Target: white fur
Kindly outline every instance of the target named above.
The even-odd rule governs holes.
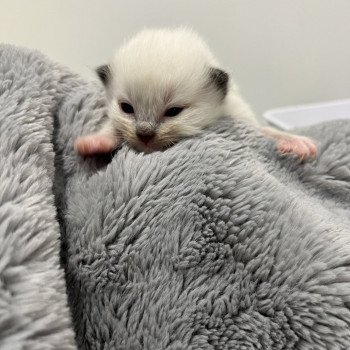
[[[240,97],[237,87],[230,81],[228,93],[223,100],[222,94],[214,84],[210,84],[208,72],[210,68],[220,68],[219,64],[204,41],[192,30],[185,28],[176,29],[147,29],[140,32],[117,51],[113,60],[110,64],[112,78],[107,87],[107,94],[109,98],[110,108],[109,115],[113,122],[113,127],[119,130],[121,135],[138,148],[143,148],[135,135],[135,126],[138,122],[147,121],[157,128],[157,136],[154,142],[155,148],[170,145],[181,138],[194,135],[223,116],[229,116],[255,121],[254,116],[248,105]],[[175,106],[186,106],[183,112],[174,118],[164,118],[163,114],[166,109]],[[133,116],[127,115],[121,110],[119,105],[121,101],[130,103],[134,108],[135,112]]]
[[[228,86],[224,86],[227,78],[218,62],[202,39],[190,29],[179,28],[175,29],[149,29],[142,31],[118,50],[113,60],[109,65],[109,75],[107,66],[100,67],[98,71],[106,87],[109,104],[109,119],[99,132],[76,140],[75,149],[83,155],[109,152],[117,148],[124,139],[135,148],[146,152],[164,148],[170,146],[182,138],[195,135],[220,118],[226,116],[242,119],[253,124],[258,124],[253,112],[240,96],[238,89],[230,78]],[[315,157],[318,151],[315,142],[307,138],[296,135],[287,134],[271,128],[260,128],[261,133],[276,141],[278,149],[281,153],[292,153],[302,159]],[[167,117],[165,111],[173,107],[183,107],[182,112],[176,116]],[[124,113],[121,107],[122,103],[132,104],[134,112],[130,114]]]

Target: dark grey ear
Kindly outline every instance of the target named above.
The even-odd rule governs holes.
[[[229,74],[224,71],[220,69],[216,68],[210,68],[209,73],[211,83],[221,92],[222,92],[224,98],[226,95],[228,90]]]
[[[97,67],[95,71],[104,85],[106,86],[110,80],[111,76],[111,70],[109,65],[102,65],[98,67]]]

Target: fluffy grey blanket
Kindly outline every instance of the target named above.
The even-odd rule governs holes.
[[[291,157],[278,156],[272,143],[244,125],[225,120],[199,137],[183,141],[168,150],[147,155],[137,153],[125,146],[113,156],[82,159],[71,149],[75,137],[95,129],[106,112],[102,88],[96,83],[83,81],[38,53],[3,45],[0,52],[0,349],[73,349],[77,346],[81,349],[173,349],[301,349],[350,349],[350,214],[350,123],[345,121],[321,125],[305,132],[316,138],[320,144],[319,158],[315,162],[301,164]],[[68,295],[67,303],[64,275],[58,262],[61,236],[61,263],[65,271]]]

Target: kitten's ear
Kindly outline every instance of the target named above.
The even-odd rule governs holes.
[[[110,80],[111,76],[111,70],[110,66],[106,64],[107,65],[102,65],[96,68],[96,70],[95,70],[102,83],[106,86],[107,86]]]
[[[222,93],[223,97],[225,97],[227,93],[228,89],[229,75],[224,71],[220,69],[216,68],[210,68],[209,72],[210,82]]]

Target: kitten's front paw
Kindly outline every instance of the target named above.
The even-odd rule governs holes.
[[[292,154],[296,156],[302,160],[306,159],[315,158],[317,154],[317,147],[315,142],[311,139],[307,137],[296,135],[281,131],[271,127],[264,127],[260,129],[264,135],[275,140],[278,149],[281,154]]]
[[[76,152],[83,156],[88,156],[98,154],[103,154],[111,152],[116,148],[116,142],[112,139],[105,136],[92,134],[87,136],[81,137],[76,140],[74,144],[74,148]]]
[[[312,139],[302,136],[296,135],[286,134],[277,139],[277,145],[278,149],[281,154],[291,154],[295,155],[302,160],[311,158],[315,158],[317,154],[317,147],[315,143]]]

